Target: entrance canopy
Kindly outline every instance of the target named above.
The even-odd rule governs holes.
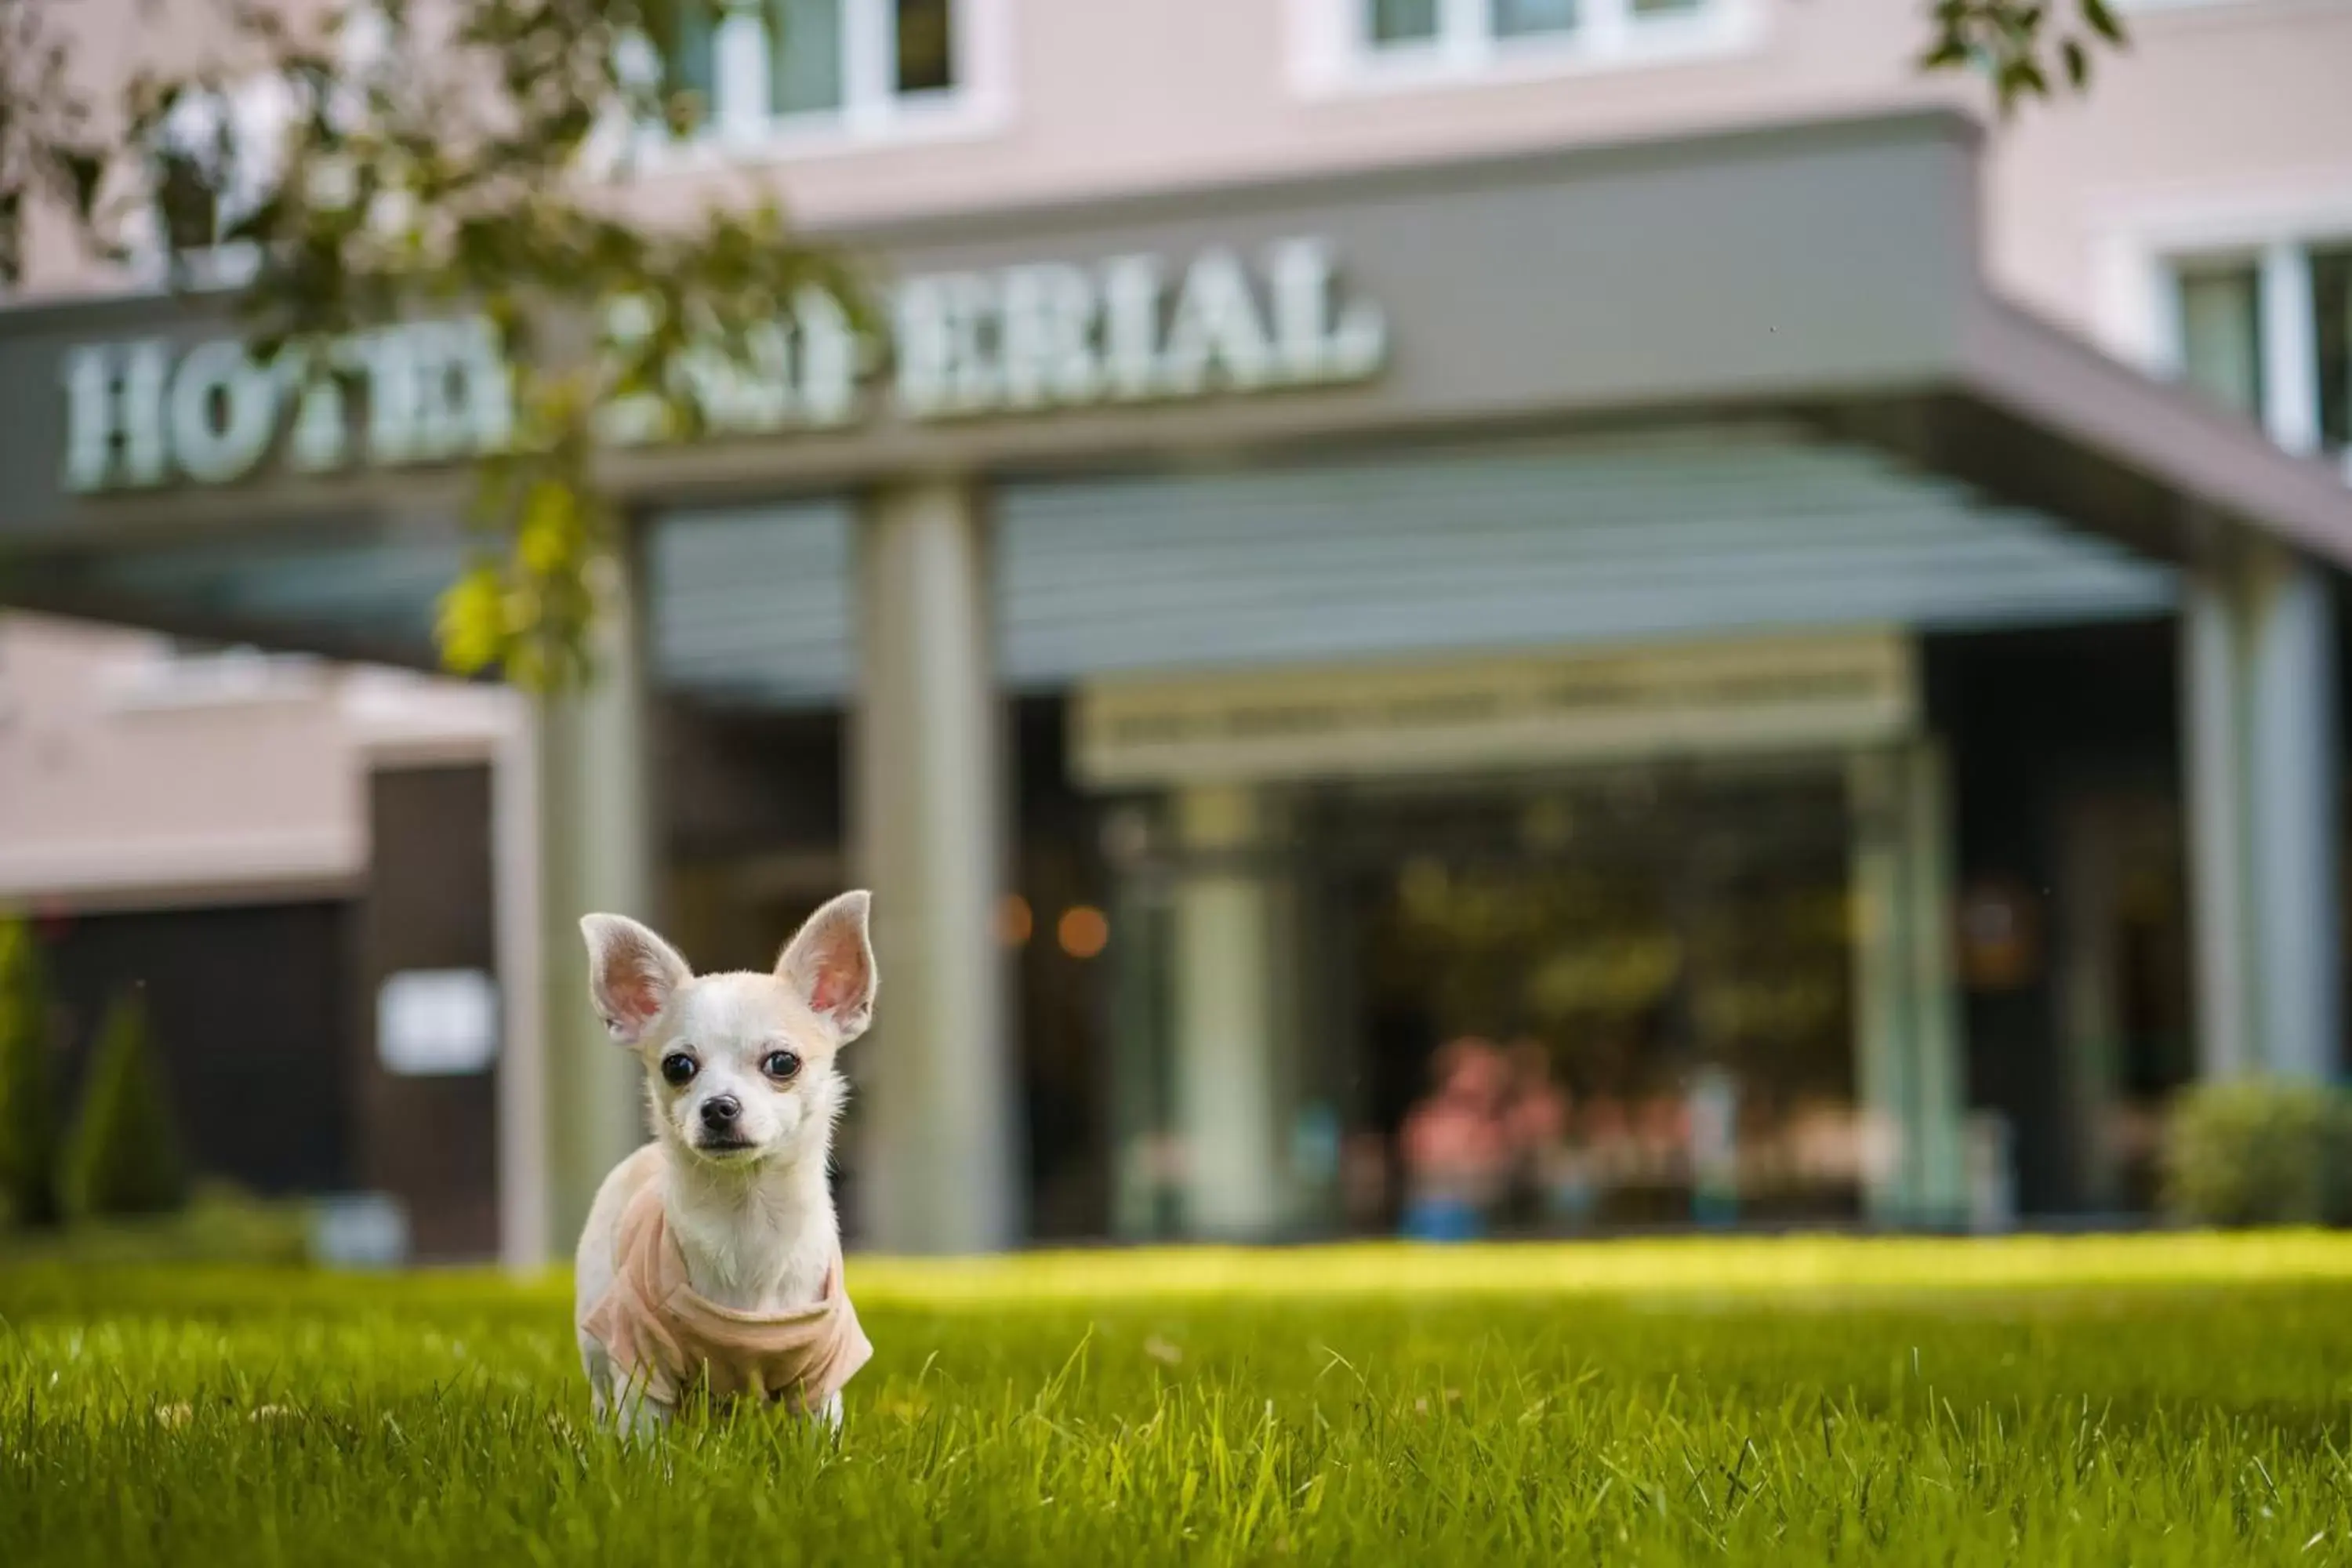
[[[2335,474],[1995,299],[1979,274],[1975,127],[1941,110],[949,217],[826,237],[873,259],[890,352],[852,340],[835,304],[805,298],[780,320],[761,377],[708,371],[699,384],[720,437],[689,447],[632,447],[612,460],[613,482],[656,530],[653,614],[661,670],[673,683],[765,704],[835,701],[847,684],[851,501],[866,486],[942,471],[988,481],[999,500],[1003,656],[1016,682],[1047,685],[1117,661],[1346,657],[1362,650],[1298,607],[1321,599],[1437,647],[1652,635],[1735,587],[1732,626],[1865,619],[1926,626],[2154,612],[2169,604],[2168,568],[2237,533],[2268,536],[2335,565],[2352,563],[2352,499]],[[353,390],[329,397],[246,357],[222,300],[146,297],[14,308],[0,321],[0,598],[218,637],[429,664],[432,598],[462,558],[463,458],[503,437],[503,385],[480,333],[463,323],[415,322],[352,345]],[[1195,626],[1197,647],[1144,635],[1155,603]],[[1092,563],[1109,598],[1089,613],[1070,574]],[[1330,588],[1343,535],[1353,586]]]

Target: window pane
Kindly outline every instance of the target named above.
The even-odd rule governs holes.
[[[769,73],[771,109],[778,114],[831,110],[843,103],[843,67],[842,0],[768,0]]]
[[[2262,416],[2261,351],[2258,282],[2255,267],[2246,264],[2183,269],[2179,283],[2183,377],[2189,384],[2224,405],[2257,419]]]
[[[1554,34],[1573,30],[1578,21],[1578,0],[1492,0],[1493,30],[1497,37],[1505,37]]]
[[[2314,253],[2312,262],[2317,365],[2320,377],[2319,400],[2322,442],[2332,451],[2352,450],[2352,247]]]
[[[896,88],[901,94],[947,90],[954,86],[951,0],[896,0]]]
[[[713,118],[716,73],[714,14],[710,5],[698,0],[686,0],[676,8],[676,30],[666,53],[663,91],[670,100],[673,118],[683,115],[688,126],[707,126]],[[681,106],[677,101],[681,97],[691,99],[690,106]]]
[[[220,203],[215,182],[200,156],[174,149],[164,152],[159,160],[156,204],[165,241],[173,253],[210,248],[220,237]]]
[[[1366,23],[1368,39],[1375,45],[1432,41],[1439,36],[1439,0],[1367,0]]]

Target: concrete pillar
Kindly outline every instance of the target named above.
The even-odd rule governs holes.
[[[1898,1224],[1907,1217],[1908,1113],[1911,1062],[1906,1037],[1912,975],[1903,958],[1906,900],[1900,762],[1893,753],[1864,753],[1849,763],[1853,1023],[1856,1095],[1863,1121],[1864,1203],[1867,1216],[1882,1224]]]
[[[1952,969],[1950,816],[1945,763],[1939,746],[1921,742],[1854,758],[1848,772],[1853,819],[1853,977],[1856,1080],[1867,1131],[1864,1203],[1870,1216],[1885,1224],[1958,1224],[1968,1207],[1963,1117],[1966,1100],[1957,986]]]
[[[497,1169],[501,1264],[513,1271],[533,1271],[562,1255],[563,1244],[552,1231],[548,1041],[543,1025],[549,1001],[542,966],[543,904],[540,743],[541,725],[535,710],[518,698],[493,756],[492,838],[496,958],[502,1005],[502,1046],[497,1080]]]
[[[2263,1056],[2271,1072],[2296,1078],[2332,1078],[2340,1067],[2340,1017],[2336,644],[2331,591],[2321,569],[2278,551],[2266,551],[2251,563],[2246,820],[2258,935],[2253,968]]]
[[[1968,1203],[1964,1121],[1967,1100],[1959,995],[1955,971],[1953,822],[1947,759],[1939,743],[1924,740],[1908,747],[1902,760],[1906,816],[1911,1020],[1913,1040],[1911,1170],[1913,1215],[1916,1221],[1937,1226],[1956,1225],[1965,1217]]]
[[[589,912],[616,912],[660,926],[656,831],[651,800],[642,570],[636,551],[625,548],[605,592],[594,641],[593,679],[583,689],[538,702],[535,753],[539,804],[540,975],[542,988],[540,1114],[544,1117],[549,1239],[560,1257],[572,1251],[598,1184],[646,1138],[641,1070],[633,1058],[611,1039],[591,1004],[580,918]],[[519,1094],[509,1109],[526,1110]]]
[[[992,916],[1003,885],[1008,823],[1000,705],[994,682],[985,530],[971,490],[959,483],[924,480],[878,492],[869,499],[862,526],[859,618],[863,638],[849,790],[861,879],[874,890],[873,934],[882,982],[874,1033],[850,1048],[849,1070],[864,1103],[859,1190],[869,1244],[898,1251],[958,1252],[1001,1248],[1017,1239],[1016,1145],[1004,953],[992,937]]]
[[[2217,558],[2192,571],[2182,617],[2185,720],[2200,1071],[2215,1078],[2252,1071],[2306,1079],[2331,1077],[2340,1068],[2341,1002],[2335,636],[2331,589],[2321,568],[2267,543]]]
[[[2198,1070],[2203,1079],[2229,1079],[2258,1070],[2258,1055],[2248,961],[2251,946],[2244,795],[2241,771],[2242,709],[2240,694],[2239,610],[2234,576],[2216,564],[2184,572],[2180,629],[2183,766]]]
[[[1274,919],[1268,880],[1241,864],[1216,864],[1216,858],[1244,855],[1263,841],[1265,804],[1259,792],[1244,785],[1201,785],[1181,789],[1173,799],[1175,825],[1187,858],[1207,856],[1210,863],[1190,867],[1173,891],[1172,945],[1176,1124],[1184,1147],[1187,1228],[1198,1236],[1244,1239],[1269,1237],[1284,1221],[1286,1193],[1280,1138],[1280,1082],[1275,1031]]]

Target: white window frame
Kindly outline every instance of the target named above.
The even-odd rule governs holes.
[[[2262,426],[2274,443],[2294,453],[2316,456],[2319,449],[2319,378],[2309,263],[2314,250],[2352,243],[2352,184],[2325,187],[2241,193],[2215,200],[2169,203],[2108,216],[2095,247],[2099,272],[2097,333],[2110,351],[2156,375],[2177,380],[2183,371],[2178,280],[2183,268],[2210,262],[2252,264],[2256,269],[2261,339]],[[2352,485],[2352,447],[2341,461],[2347,483]]]
[[[1723,57],[1751,49],[1762,35],[1762,0],[1703,0],[1689,13],[1641,16],[1630,0],[1579,0],[1582,15],[1576,28],[1556,35],[1499,36],[1492,28],[1492,0],[1438,0],[1438,35],[1428,43],[1376,44],[1369,36],[1367,0],[1289,0],[1295,84],[1303,96],[1319,98],[1496,81],[1533,80]]]
[[[843,103],[837,108],[778,115],[768,111],[770,79],[765,21],[757,0],[719,1],[726,9],[713,28],[713,92],[709,119],[694,136],[679,142],[656,126],[645,129],[638,150],[641,158],[658,167],[695,166],[717,158],[815,156],[875,146],[974,139],[998,132],[1007,119],[1011,67],[1010,0],[951,0],[950,26],[953,86],[937,91],[900,93],[892,79],[896,58],[896,9],[893,0],[843,0]]]

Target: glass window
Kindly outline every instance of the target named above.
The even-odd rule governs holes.
[[[904,94],[944,91],[955,86],[952,16],[950,0],[895,0],[896,40],[895,89]]]
[[[1579,0],[1492,0],[1492,26],[1498,38],[1557,34],[1573,30],[1579,22]]]
[[[887,111],[897,99],[952,91],[958,87],[953,0],[680,0],[666,66],[667,92],[688,100],[683,120],[691,126],[734,125],[858,111]]]
[[[1439,0],[1369,0],[1366,16],[1367,36],[1376,45],[1434,41],[1439,35]]]
[[[2318,375],[2318,411],[2322,443],[2331,451],[2352,451],[2352,247],[2314,252],[2311,264]]]
[[[163,151],[158,159],[156,205],[166,243],[174,253],[203,250],[214,245],[220,236],[221,206],[219,189],[200,156],[176,149]]]
[[[675,31],[665,61],[664,92],[673,102],[682,95],[689,95],[694,101],[686,115],[695,124],[708,124],[713,118],[713,99],[716,79],[715,21],[710,5],[688,0],[675,10]]]
[[[767,20],[771,109],[779,115],[838,110],[844,101],[843,64],[843,0],[769,0]]]
[[[2261,331],[2258,269],[2250,262],[2193,267],[2181,270],[2179,284],[2182,376],[2188,384],[2223,405],[2259,420],[2263,412]]]

